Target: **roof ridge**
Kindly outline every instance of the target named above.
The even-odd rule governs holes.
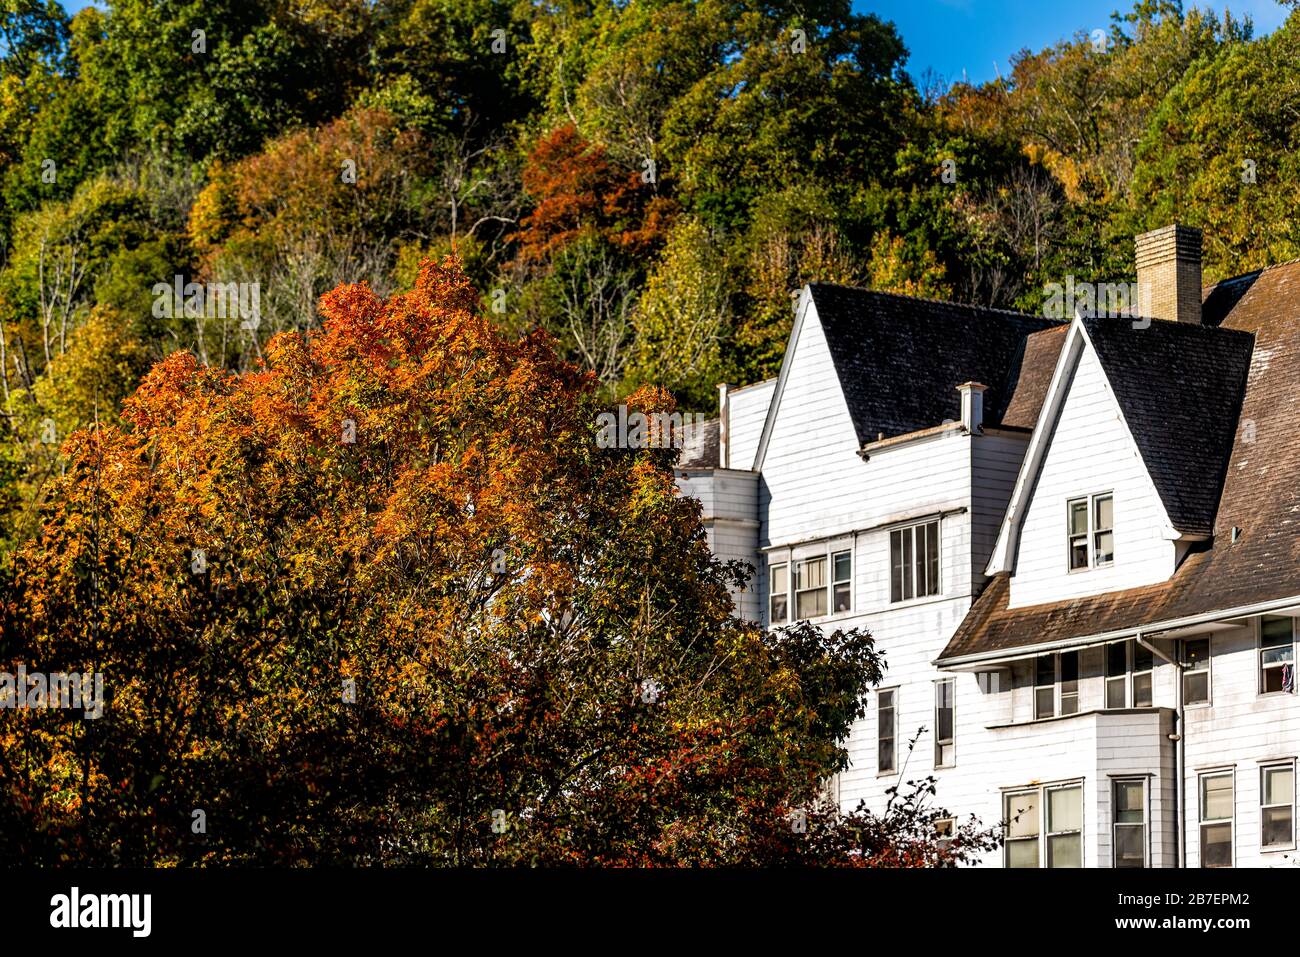
[[[1203,294],[1206,290],[1212,290],[1220,286],[1242,281],[1252,277],[1256,277],[1266,272],[1290,266],[1300,264],[1300,256],[1291,259],[1271,264],[1233,276],[1222,279],[1202,287]]]
[[[910,302],[923,302],[988,313],[995,313],[1053,323],[1063,326],[1068,325],[1068,320],[1051,318],[1017,310],[991,306],[984,306],[944,299],[901,293],[849,284],[824,281],[808,282],[809,287],[825,287],[839,289],[904,300]]]

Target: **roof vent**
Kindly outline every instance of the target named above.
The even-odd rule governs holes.
[[[1240,527],[1233,526],[1231,530],[1231,541],[1234,543],[1238,541],[1241,536],[1242,531]]]
[[[983,416],[983,393],[988,387],[980,383],[971,381],[961,384],[957,388],[961,396],[961,424],[966,431],[973,434],[979,434],[982,430]]]

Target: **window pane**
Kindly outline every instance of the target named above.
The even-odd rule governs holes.
[[[1126,707],[1126,680],[1123,676],[1106,680],[1106,707],[1116,709]]]
[[[1230,867],[1232,863],[1231,824],[1218,824],[1202,826],[1201,857],[1201,867]]]
[[[1062,715],[1070,715],[1078,712],[1078,697],[1077,693],[1067,694],[1063,692],[1061,696],[1060,709]]]
[[[1184,673],[1184,702],[1188,704],[1209,702],[1208,675],[1205,671],[1197,673]]]
[[[771,565],[770,571],[771,577],[771,590],[772,594],[788,592],[788,566],[784,564]]]
[[[1291,805],[1294,795],[1294,779],[1293,768],[1289,767],[1267,768],[1263,771],[1264,779],[1264,793],[1262,803],[1268,805]]]
[[[939,526],[938,522],[931,522],[926,527],[928,562],[927,576],[928,590],[925,594],[936,595],[941,593],[939,573],[939,545],[938,534]]]
[[[1207,661],[1209,656],[1209,639],[1186,640],[1183,645],[1184,653],[1184,663],[1191,666],[1197,666]]]
[[[826,584],[826,560],[823,556],[798,562],[796,566],[796,589],[801,590],[816,588],[824,588]]]
[[[787,621],[788,611],[788,597],[784,594],[773,595],[771,599],[771,621],[774,623],[782,623]]]
[[[1292,844],[1292,807],[1266,808],[1262,809],[1262,835],[1261,839],[1264,846],[1288,845]]]
[[[834,611],[837,613],[851,611],[851,588],[849,584],[836,584],[834,594]]]
[[[891,548],[891,602],[896,602],[902,600],[903,592],[903,577],[904,568],[902,554],[902,531],[896,530],[890,534]]]
[[[1106,646],[1106,674],[1111,677],[1125,674],[1127,670],[1127,642],[1115,642]]]
[[[1283,647],[1264,648],[1261,652],[1261,664],[1268,665],[1287,663],[1293,661],[1293,651],[1292,647],[1289,643]]]
[[[1009,841],[1007,845],[1008,857],[1008,867],[1013,868],[1039,868],[1038,841],[1034,840]]]
[[[1118,868],[1141,868],[1145,866],[1145,827],[1138,825],[1120,825],[1115,828],[1115,859],[1114,866]]]
[[[1069,530],[1071,535],[1086,535],[1088,531],[1087,522],[1087,505],[1086,500],[1077,500],[1069,504]]]
[[[1048,792],[1048,830],[1052,832],[1079,830],[1082,826],[1082,790],[1078,787],[1054,789]]]
[[[1095,514],[1094,529],[1098,531],[1113,529],[1113,500],[1112,496],[1098,497],[1095,501]]]
[[[1233,814],[1233,777],[1229,774],[1203,777],[1201,783],[1201,821],[1230,820]]]
[[[1048,868],[1078,868],[1082,866],[1081,843],[1081,834],[1048,837]]]
[[[1050,655],[1045,655],[1037,658],[1036,663],[1036,672],[1035,685],[1049,685],[1055,683],[1055,664],[1054,657]]]
[[[1011,839],[1025,837],[1038,836],[1039,830],[1038,793],[1034,792],[1010,795],[1005,800],[1008,833],[1007,837]]]
[[[1112,562],[1114,557],[1113,532],[1096,533],[1094,543],[1095,563],[1102,564]]]
[[[1070,546],[1070,569],[1086,568],[1088,565],[1088,556],[1087,541],[1086,536],[1075,539],[1071,539]]]
[[[1045,718],[1054,716],[1055,711],[1054,702],[1054,689],[1050,687],[1036,689],[1035,696],[1035,718]]]
[[[1284,691],[1284,680],[1283,667],[1265,668],[1262,673],[1261,691],[1264,693],[1274,693]]]
[[[911,599],[914,595],[913,588],[914,564],[913,552],[914,538],[914,529],[910,528],[902,531],[903,590],[903,600]]]
[[[1139,675],[1135,675],[1133,679],[1134,707],[1152,707],[1152,677],[1151,672]]]
[[[1261,621],[1261,647],[1275,647],[1281,645],[1290,645],[1292,638],[1292,619],[1283,617],[1266,616]]]
[[[1115,822],[1123,824],[1142,823],[1144,812],[1143,804],[1144,792],[1144,783],[1140,781],[1121,781],[1115,783]]]
[[[939,741],[950,741],[953,737],[953,720],[952,681],[943,681],[936,684],[936,736]]]
[[[834,557],[834,582],[846,582],[850,580],[851,574],[851,554],[848,552],[839,552]]]
[[[1153,666],[1153,656],[1151,650],[1140,645],[1134,642],[1133,648],[1134,660],[1134,671],[1143,671],[1150,670]]]

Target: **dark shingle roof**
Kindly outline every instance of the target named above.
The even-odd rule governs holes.
[[[1056,321],[1014,312],[935,301],[829,284],[813,283],[811,292],[860,444],[919,430],[960,418],[960,399],[955,387],[967,381],[978,381],[989,387],[984,400],[984,421],[991,425],[1001,424],[1014,382],[1018,379],[1027,335],[1060,324]]]
[[[1032,430],[1036,423],[1053,376],[1058,358],[1069,328],[1069,324],[1062,324],[1032,334],[1026,338],[1023,361],[1005,413],[1002,418],[1002,426]]]
[[[983,652],[1004,651],[1118,631],[1300,595],[1300,439],[1300,274],[1300,263],[1289,263],[1223,282],[1206,291],[1203,318],[1204,324],[1253,334],[1254,342],[1244,394],[1213,526],[1213,540],[1188,556],[1168,582],[1094,596],[1014,609],[1008,609],[1009,577],[1001,573],[986,587],[940,657],[946,659]],[[1241,529],[1239,540],[1233,543],[1230,529]]]
[[[685,430],[684,440],[676,465],[676,469],[696,469],[717,468],[720,462],[719,419],[711,419],[699,424],[693,424]]]
[[[1082,320],[1108,378],[1123,415],[1173,526],[1187,535],[1210,535],[1234,436],[1253,345],[1253,336],[1247,332],[1176,322],[1151,321],[1146,328],[1135,328],[1130,318],[1095,318]]]

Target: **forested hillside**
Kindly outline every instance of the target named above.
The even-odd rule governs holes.
[[[753,382],[776,372],[790,322],[790,290],[808,279],[831,280],[926,296],[1037,311],[1047,281],[1114,281],[1130,276],[1133,233],[1177,220],[1205,228],[1207,280],[1300,255],[1297,134],[1300,108],[1300,16],[1266,38],[1252,39],[1250,24],[1149,0],[1114,16],[1109,32],[1066,38],[1048,50],[1020,52],[1002,79],[979,87],[909,78],[906,39],[877,17],[853,14],[847,1],[525,0],[114,0],[69,18],[56,2],[9,0],[0,27],[0,244],[0,387],[6,426],[0,456],[0,552],[31,534],[66,436],[89,421],[111,422],[147,368],[180,349],[217,368],[254,369],[274,333],[319,326],[318,298],[342,282],[367,281],[381,297],[413,286],[421,262],[454,252],[483,296],[483,310],[509,335],[541,327],[613,397],[650,383],[667,386],[687,409],[709,409],[718,381]],[[236,283],[257,288],[254,311],[183,307],[186,288]]]

